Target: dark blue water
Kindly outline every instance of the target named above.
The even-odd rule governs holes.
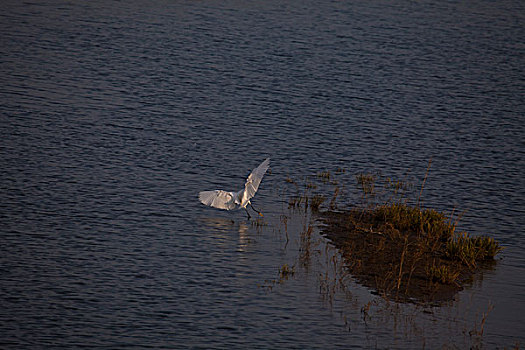
[[[185,1],[3,2],[0,6],[0,344],[2,348],[108,347],[221,348],[411,348],[472,345],[468,332],[479,323],[490,302],[494,307],[484,324],[483,345],[492,348],[525,344],[525,219],[525,158],[525,8],[520,0],[451,2],[377,1],[293,1]],[[495,268],[481,276],[450,305],[428,314],[416,310],[404,326],[384,313],[365,322],[360,308],[375,297],[358,285],[351,284],[351,299],[339,293],[331,303],[319,291],[319,271],[300,269],[292,279],[268,289],[283,264],[292,264],[298,255],[299,233],[305,223],[287,211],[282,190],[287,175],[297,178],[327,169],[347,168],[350,173],[378,170],[389,176],[423,178],[429,158],[434,159],[424,192],[424,203],[445,210],[465,211],[461,226],[476,234],[493,234],[506,248]],[[198,191],[210,189],[240,190],[249,171],[270,155],[271,170],[253,202],[264,211],[266,226],[251,225],[242,212],[225,213],[202,206],[197,200]],[[287,245],[281,215],[290,216]]]

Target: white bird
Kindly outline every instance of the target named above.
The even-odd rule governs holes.
[[[244,208],[250,220],[251,217],[247,209],[248,205],[261,216],[263,216],[261,212],[254,208],[250,201],[254,196],[259,186],[264,175],[269,167],[270,158],[266,158],[258,167],[254,169],[248,177],[245,184],[244,189],[237,192],[228,192],[223,190],[203,191],[199,193],[199,199],[202,204],[221,209],[230,210]]]

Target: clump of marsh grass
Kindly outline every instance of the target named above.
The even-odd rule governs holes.
[[[287,279],[295,274],[295,266],[291,266],[291,267],[287,264],[285,264],[279,268],[279,275],[281,283],[282,281]]]
[[[331,174],[329,171],[322,171],[324,172],[319,172],[317,173],[317,177],[320,178],[323,183],[329,183],[332,175]]]
[[[302,196],[294,196],[290,198],[288,202],[288,207],[291,208],[295,208],[300,206],[305,200],[306,199]]]
[[[377,290],[379,294],[399,300],[413,300],[428,301],[447,300],[454,295],[478,268],[479,263],[492,260],[503,248],[491,237],[472,237],[464,232],[456,233],[456,224],[444,214],[432,209],[425,209],[400,203],[378,205],[364,210],[355,208],[341,212],[327,211],[320,213],[320,220],[325,224],[321,232],[327,237],[340,249],[344,256],[351,274],[365,285]]]
[[[376,175],[361,173],[360,173],[356,175],[356,177],[357,183],[363,193],[365,198],[369,196],[373,196],[375,193],[375,183],[377,179]]]
[[[440,283],[449,285],[455,283],[458,277],[459,277],[460,271],[455,269],[451,266],[443,265],[438,266],[432,265],[427,270],[427,275],[432,281],[436,281]]]
[[[310,206],[312,210],[316,212],[320,210],[319,209],[322,203],[326,200],[325,196],[318,194],[316,194],[311,197]]]
[[[288,208],[298,209],[303,207],[305,211],[310,208],[312,212],[318,212],[321,205],[326,201],[326,197],[323,194],[314,192],[320,187],[307,177],[306,176],[304,188],[301,188],[296,181],[288,177],[287,176],[286,182],[295,186],[296,194],[290,197],[288,201]],[[325,184],[330,182],[330,172],[317,173],[317,177],[322,180]]]
[[[455,225],[450,223],[444,214],[432,209],[423,209],[400,203],[382,204],[370,211],[371,220],[380,225],[386,225],[401,232],[414,232],[421,236],[431,237],[435,239],[446,240],[452,236],[455,230]]]
[[[287,264],[283,264],[278,270],[278,278],[269,280],[265,280],[264,283],[259,285],[260,288],[264,288],[268,292],[273,290],[274,286],[282,284],[291,277],[295,276],[295,265],[290,266]]]
[[[461,232],[447,241],[445,255],[451,259],[460,261],[470,267],[475,267],[477,262],[494,259],[497,254],[503,250],[499,243],[491,237],[486,236],[472,237],[466,232]]]
[[[309,209],[324,224],[320,232],[332,241],[341,251],[350,274],[365,285],[373,288],[381,295],[401,301],[427,301],[448,300],[454,295],[479,267],[481,262],[491,261],[503,248],[493,238],[485,236],[473,237],[464,232],[456,232],[458,219],[453,220],[452,216],[434,209],[422,207],[421,202],[423,189],[428,177],[431,163],[430,160],[421,187],[415,195],[415,201],[411,202],[407,196],[413,187],[411,183],[384,177],[379,173],[358,173],[354,178],[365,204],[344,209],[339,209],[337,204],[346,194],[336,178],[345,175],[345,171],[338,170],[333,173],[326,171],[317,173],[316,177],[322,184],[314,186],[311,179],[307,179],[303,192],[291,197],[288,207]],[[329,202],[321,191],[333,193]]]

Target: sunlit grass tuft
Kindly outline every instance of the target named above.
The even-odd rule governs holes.
[[[409,231],[414,232],[420,235],[425,235],[436,239],[445,240],[449,239],[453,234],[455,230],[455,225],[450,223],[450,221],[444,214],[432,209],[423,209],[405,204],[395,203],[379,205],[370,211],[374,221],[388,224],[397,230],[405,232]]]
[[[493,238],[485,236],[475,237],[471,237],[467,232],[461,232],[448,241],[446,247],[446,256],[451,259],[460,261],[470,267],[476,266],[476,262],[493,259],[497,254],[504,249]]]

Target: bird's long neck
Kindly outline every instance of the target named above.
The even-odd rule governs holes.
[[[245,189],[241,190],[235,194],[235,203],[242,206],[243,205],[242,200],[243,202],[244,190]]]

